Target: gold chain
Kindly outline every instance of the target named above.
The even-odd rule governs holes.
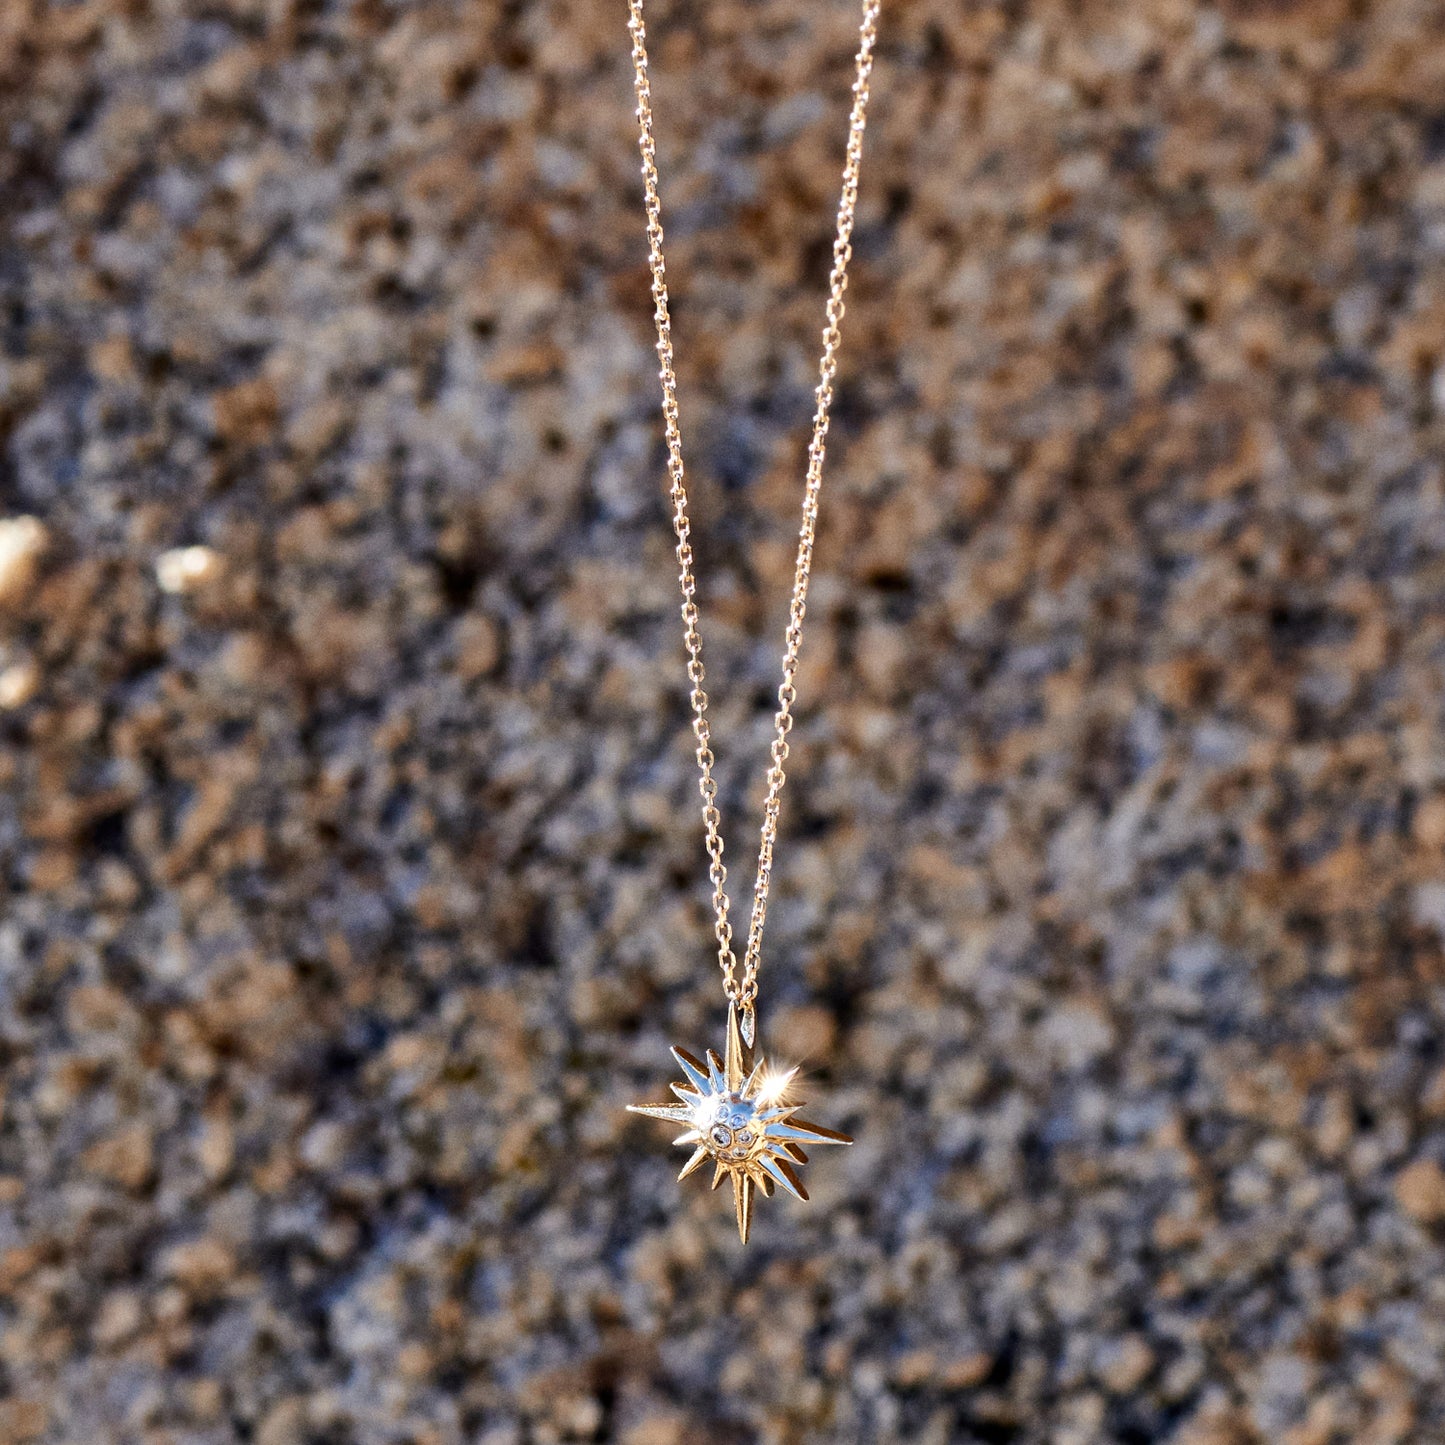
[[[818,514],[818,504],[846,289],[874,47],[881,0],[864,0],[833,259],[799,537],[765,801],[751,919],[741,981],[737,980],[721,833],[707,707],[674,367],[642,0],[628,0],[647,225],[673,521],[682,595],[682,614],[706,845],[710,863],[718,957],[727,997],[744,1012],[749,1036],[778,824],[796,693],[795,683]]]

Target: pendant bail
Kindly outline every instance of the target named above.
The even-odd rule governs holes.
[[[744,1043],[750,1048],[754,1045],[755,1037],[755,1012],[752,1002],[742,1004],[739,1022],[740,1032]]]

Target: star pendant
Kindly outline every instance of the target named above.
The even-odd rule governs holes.
[[[744,1244],[749,1238],[755,1189],[770,1197],[777,1184],[804,1202],[809,1197],[794,1167],[807,1162],[801,1144],[852,1144],[850,1137],[795,1117],[802,1104],[785,1097],[796,1070],[770,1071],[761,1058],[754,1064],[752,1047],[743,1040],[736,1004],[729,1003],[725,1059],[708,1049],[705,1064],[677,1046],[670,1050],[685,1074],[685,1082],[670,1086],[680,1102],[645,1106],[627,1105],[629,1111],[685,1125],[685,1131],[673,1142],[696,1147],[678,1177],[681,1181],[710,1159],[714,1162],[713,1190],[727,1177],[732,1181],[738,1231]]]

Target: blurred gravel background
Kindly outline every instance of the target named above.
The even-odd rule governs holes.
[[[905,1441],[933,1445],[1378,1445],[1445,1440],[1445,11],[1423,0],[1044,3],[896,0],[886,10],[763,996],[764,1043],[806,1064],[817,1117],[860,1138],[808,1168],[815,1203],[765,1202],[744,1252],[723,1197],[676,1186],[666,1130],[620,1111],[673,1077],[665,1045],[721,1038],[662,471],[630,72],[622,4],[349,0],[0,0],[0,1441],[130,1445],[733,1445]],[[746,894],[782,627],[858,16],[842,0],[659,0],[652,21],[655,95],[711,682],[736,898]]]

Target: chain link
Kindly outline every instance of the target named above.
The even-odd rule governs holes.
[[[881,0],[864,0],[850,120],[824,329],[798,544],[766,792],[749,932],[739,981],[729,914],[730,906],[709,725],[677,398],[642,0],[628,0],[652,282],[671,504],[682,598],[681,606],[706,847],[709,856],[719,962],[728,999],[738,1005],[751,1023],[770,884],[796,692],[795,684],[814,546],[826,442],[840,340],[873,57]]]

